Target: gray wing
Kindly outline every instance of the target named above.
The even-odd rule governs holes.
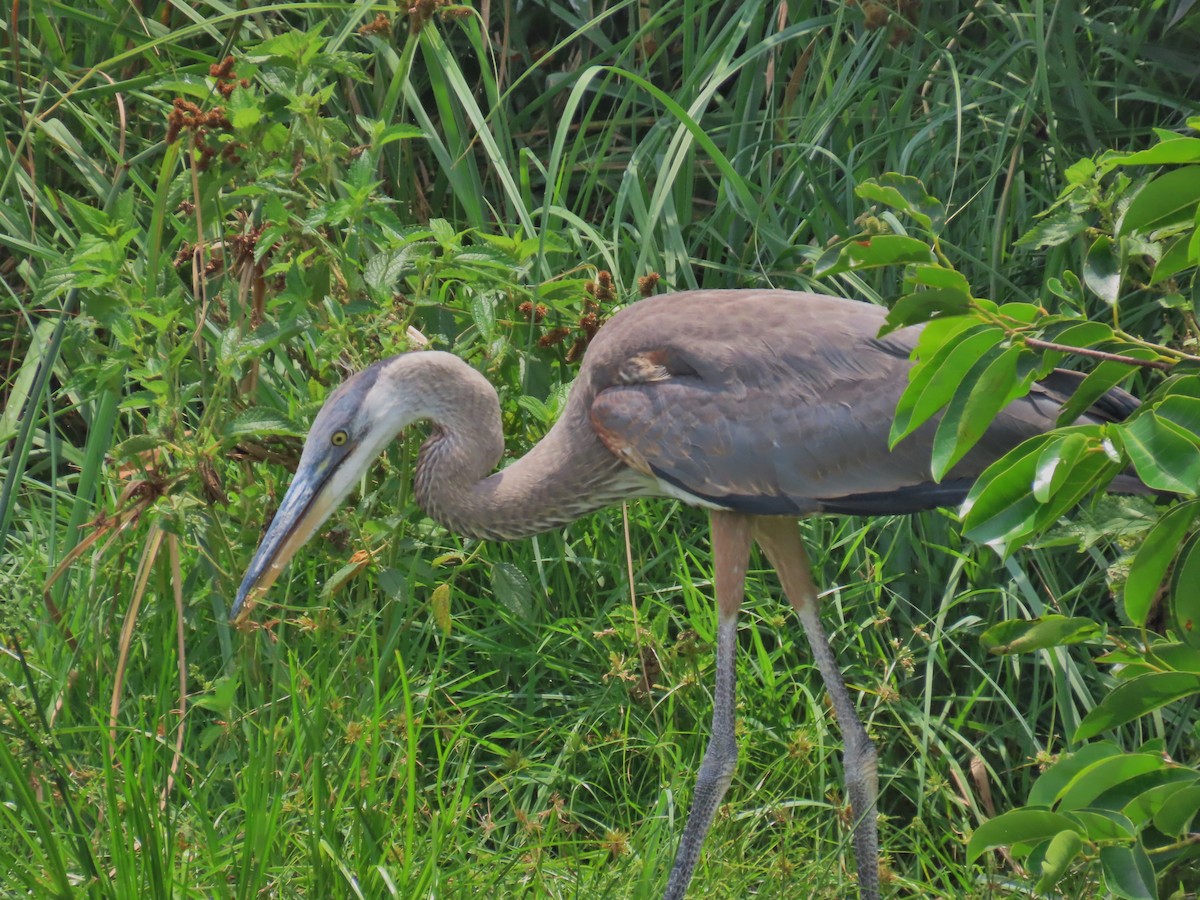
[[[975,477],[990,463],[1027,438],[1054,427],[1060,404],[1078,382],[1069,373],[1053,377],[1005,409],[978,445],[938,484],[929,471],[935,423],[927,423],[889,452],[887,438],[896,403],[907,382],[917,331],[910,329],[876,340],[883,313],[862,303],[783,304],[797,309],[764,321],[723,319],[720,331],[678,320],[671,339],[652,348],[632,348],[610,371],[607,386],[598,386],[589,411],[593,428],[609,449],[630,465],[701,501],[748,513],[782,515],[827,511],[879,515],[952,505],[961,502]]]

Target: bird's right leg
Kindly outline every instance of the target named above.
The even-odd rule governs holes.
[[[821,673],[843,735],[845,783],[855,821],[854,839],[860,896],[865,900],[876,900],[879,896],[878,837],[876,818],[876,800],[878,792],[877,755],[875,748],[858,716],[820,620],[817,589],[812,579],[810,563],[794,519],[764,517],[754,520],[754,537],[778,573],[785,594],[796,611],[806,632],[815,660]]]
[[[683,900],[704,840],[709,830],[717,808],[731,781],[737,759],[735,728],[735,692],[736,620],[744,595],[744,580],[748,563],[751,538],[751,518],[742,514],[714,511],[711,515],[711,527],[715,590],[718,608],[718,621],[713,721],[708,744],[698,775],[691,808],[664,895],[664,900]]]

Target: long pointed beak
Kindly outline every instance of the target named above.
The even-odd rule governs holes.
[[[297,473],[285,495],[282,503],[260,544],[240,586],[230,614],[231,621],[238,624],[249,614],[257,599],[266,592],[298,550],[330,515],[337,504],[328,487],[328,471],[313,471],[302,468]]]

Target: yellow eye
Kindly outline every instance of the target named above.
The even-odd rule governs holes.
[[[331,436],[331,443],[335,446],[342,446],[346,444],[348,440],[348,436],[347,432],[343,430],[335,431]]]

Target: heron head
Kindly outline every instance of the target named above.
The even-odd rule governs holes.
[[[395,369],[403,367],[407,355],[380,361],[349,378],[330,395],[313,422],[293,479],[274,518],[258,548],[240,586],[230,614],[233,621],[240,621],[247,615],[258,597],[265,593],[291,559],[342,502],[384,448],[404,426],[416,418],[402,391],[395,394]]]

